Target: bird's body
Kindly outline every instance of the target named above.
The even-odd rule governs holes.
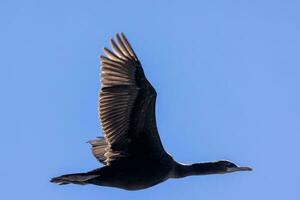
[[[166,180],[169,178],[169,174],[172,170],[172,166],[170,161],[171,157],[162,158],[158,159],[145,156],[141,158],[136,157],[122,160],[122,159],[115,164],[111,166],[106,166],[97,170],[89,172],[99,174],[99,177],[89,180],[89,183],[95,184],[101,186],[107,186],[120,188],[128,190],[135,190],[144,189],[153,186]]]
[[[99,101],[99,112],[104,134],[104,138],[100,138],[90,141],[93,155],[106,166],[86,173],[71,174],[58,177],[51,179],[51,181],[60,184],[66,184],[70,183],[79,184],[93,184],[101,186],[107,186],[120,188],[128,190],[135,190],[147,188],[162,182],[170,178],[181,178],[186,176],[225,173],[239,171],[252,170],[247,167],[238,167],[233,163],[226,161],[222,161],[206,163],[198,163],[190,165],[186,165],[178,163],[165,151],[161,142],[156,125],[155,112],[156,91],[146,78],[141,64],[125,36],[117,34],[117,43],[111,40],[113,52],[105,48],[104,50],[108,57],[101,56],[102,62],[102,86]]]

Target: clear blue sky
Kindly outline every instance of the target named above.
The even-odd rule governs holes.
[[[256,0],[252,1],[145,1],[76,1],[72,0],[39,1],[30,0],[26,1],[2,0],[0,4],[0,50],[1,128],[0,199],[60,200],[99,199],[202,199],[225,200],[282,199],[295,200],[300,199],[299,185],[300,173],[299,145],[300,137],[300,5],[299,1]],[[108,45],[109,38],[121,30],[126,34],[143,64],[146,75],[158,92],[157,113],[158,126],[164,146],[177,160],[186,163],[227,159],[239,164],[254,167],[254,172],[192,177],[179,180],[170,180],[147,190],[131,192],[110,188],[72,185],[58,186],[47,182],[51,177],[67,173],[88,171],[100,166],[91,154],[89,145],[85,142],[102,134],[98,120],[97,103],[99,84],[99,57],[103,47]]]

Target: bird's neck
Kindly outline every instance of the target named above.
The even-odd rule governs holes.
[[[218,169],[218,165],[214,162],[201,163],[197,163],[186,165],[188,164],[183,164],[175,162],[173,170],[170,176],[170,178],[182,178],[187,176],[198,175],[202,175],[215,174],[220,173]]]

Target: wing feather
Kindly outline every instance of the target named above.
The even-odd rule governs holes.
[[[104,134],[103,138],[90,141],[92,147],[92,152],[97,159],[104,164],[109,165],[121,158],[136,155],[141,153],[151,155],[164,153],[162,145],[160,141],[156,126],[155,117],[155,105],[156,93],[154,89],[145,77],[141,64],[128,41],[123,33],[116,35],[117,43],[111,38],[112,51],[104,47],[105,56],[101,55],[102,68],[101,73],[102,78],[101,80],[102,86],[99,97],[99,114]]]

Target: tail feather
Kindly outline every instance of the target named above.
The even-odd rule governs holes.
[[[74,174],[70,174],[64,175],[57,177],[55,177],[50,180],[50,182],[55,183],[61,185],[70,184],[70,183],[74,184],[78,184],[83,185],[88,184],[88,180],[98,177],[100,175],[97,175],[93,174],[93,175],[86,173],[78,173]]]

